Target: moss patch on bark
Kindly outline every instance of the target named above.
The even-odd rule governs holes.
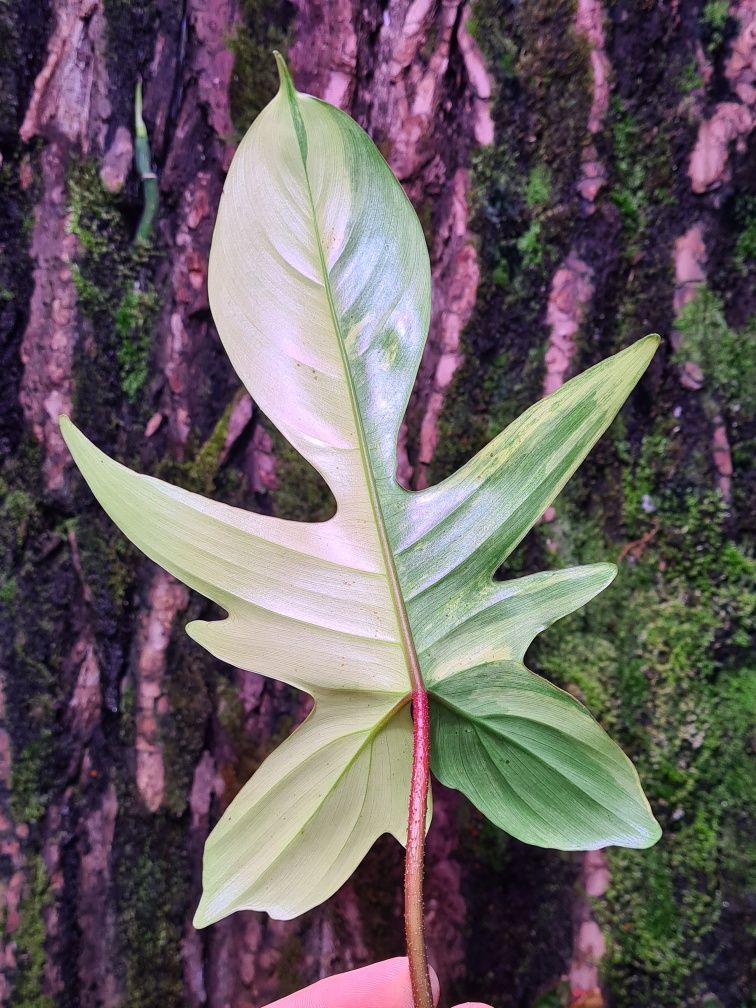
[[[43,911],[52,904],[52,896],[43,860],[34,854],[27,865],[26,885],[19,909],[19,924],[13,935],[17,967],[13,982],[12,1004],[18,1008],[53,1008],[54,1000],[43,992],[44,972],[47,956],[45,945],[46,934]]]
[[[151,251],[142,243],[132,244],[133,225],[121,196],[109,193],[102,184],[96,164],[87,161],[75,164],[69,174],[70,230],[79,238],[83,252],[73,267],[78,307],[91,323],[97,336],[84,350],[85,365],[77,376],[77,415],[82,416],[88,407],[91,396],[99,391],[99,398],[109,391],[112,405],[122,396],[135,407],[142,401],[143,412],[148,404],[142,394],[148,378],[153,332],[160,303],[150,277]],[[103,388],[102,377],[110,369],[120,388],[115,390],[113,380]],[[96,382],[86,383],[85,373],[97,374]]]
[[[584,142],[590,84],[574,64],[587,56],[570,27],[574,4],[543,6],[526,1],[516,7],[476,3],[472,26],[495,80],[496,144],[474,156],[473,193],[482,272],[477,311],[465,334],[465,359],[446,403],[433,479],[444,477],[540,396],[548,285],[555,266],[572,244],[594,271],[594,297],[577,337],[573,374],[651,331],[668,332],[673,324],[673,240],[704,212],[711,285],[684,314],[685,355],[699,358],[728,429],[734,464],[733,503],[728,510],[714,490],[710,420],[701,395],[680,388],[678,368],[664,347],[641,386],[557,503],[557,522],[538,528],[507,563],[507,573],[620,557],[620,579],[587,607],[540,636],[527,658],[532,667],[578,694],[638,763],[644,785],[667,831],[659,846],[648,852],[611,851],[612,887],[596,908],[610,948],[603,967],[607,991],[615,1008],[700,1006],[706,992],[728,1008],[745,1004],[747,901],[745,878],[755,855],[745,836],[745,813],[753,788],[743,780],[750,745],[745,725],[752,716],[753,554],[753,422],[742,402],[750,373],[752,269],[743,252],[749,247],[752,182],[738,157],[733,159],[733,195],[702,211],[682,170],[696,137],[682,71],[694,59],[695,33],[673,29],[662,4],[615,4],[605,19],[614,93],[604,131],[592,139],[609,174],[593,215],[582,219],[573,195],[580,147]],[[475,824],[466,842],[466,859],[482,868],[470,875],[469,920],[491,926],[492,942],[509,933],[509,913],[488,901],[489,891],[508,883],[500,872],[510,841]],[[549,51],[554,66],[570,66],[563,50],[570,49],[576,84],[561,97],[550,92],[555,74],[538,56]],[[506,986],[492,976],[479,994],[497,1006],[510,1003]],[[480,924],[473,922],[468,968],[475,969]],[[549,236],[550,212],[565,206],[565,216]],[[520,956],[519,946],[506,938],[507,960]],[[548,877],[555,855],[546,855],[538,870]],[[539,164],[549,169],[551,187],[540,185]],[[561,139],[561,152],[540,138],[548,133]],[[651,54],[661,45],[667,55],[662,68]],[[558,942],[569,955],[569,927]],[[532,987],[519,1003],[533,1003],[537,992]],[[547,896],[558,905],[565,891]]]
[[[756,852],[747,834],[747,810],[756,796],[748,776],[750,725],[756,712],[752,652],[756,600],[754,555],[731,538],[720,496],[681,486],[668,491],[674,447],[652,435],[652,449],[629,464],[625,531],[630,543],[617,582],[579,614],[569,617],[540,638],[532,652],[536,670],[579,695],[633,757],[665,835],[650,852],[610,850],[611,888],[596,908],[610,941],[603,971],[613,1004],[625,1008],[642,1003],[693,1008],[707,990],[714,990],[726,1005],[745,1003],[747,967],[736,939],[746,919],[745,876]],[[567,563],[593,561],[613,553],[612,543],[602,540],[594,492],[584,486],[569,491],[560,508],[559,556]]]
[[[570,220],[577,216],[578,202],[575,187],[590,104],[590,81],[587,49],[574,30],[574,5],[570,2],[484,3],[475,3],[470,26],[485,56],[495,87],[493,109],[496,137],[494,144],[474,152],[472,171],[472,228],[478,237],[481,277],[476,308],[463,336],[463,362],[449,390],[439,426],[439,446],[429,474],[434,482],[454,470],[539,397],[546,335],[545,314],[548,286],[555,267],[570,247]]]
[[[289,29],[294,13],[294,6],[287,0],[242,0],[240,21],[229,41],[235,60],[230,92],[231,115],[240,139],[248,129],[258,114],[278,91],[278,75],[272,53],[274,49],[285,53],[289,43]]]

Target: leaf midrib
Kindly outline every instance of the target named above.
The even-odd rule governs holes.
[[[276,864],[301,836],[307,827],[322,809],[324,803],[339,787],[344,778],[367,748],[369,748],[368,780],[373,758],[373,745],[377,736],[401,711],[409,701],[409,697],[404,695],[373,725],[367,729],[356,729],[338,737],[339,740],[356,735],[364,734],[364,739],[340,771],[322,799],[295,832],[278,851],[273,861],[258,877],[258,882],[271,872]],[[308,758],[315,758],[337,739],[331,739],[321,747],[312,752]],[[297,768],[292,768],[277,784],[284,782],[293,774],[297,772]],[[309,717],[316,718],[316,707]],[[367,791],[364,793],[362,804],[363,809]],[[231,884],[233,877],[225,883]]]
[[[430,686],[429,693],[432,700],[447,708],[461,719],[469,722],[478,736],[482,739],[482,734],[501,739],[515,748],[528,754],[541,763],[558,773],[570,782],[575,784],[566,774],[539,752],[530,748],[523,742],[510,735],[506,731],[491,724],[490,716],[479,716],[471,713],[466,709],[438,693]],[[570,734],[547,722],[540,721],[523,714],[502,714],[501,717],[551,729],[567,739],[574,738]],[[603,759],[607,758],[605,751],[590,743],[580,740],[581,744],[593,754]]]
[[[373,751],[373,743],[378,735],[399,713],[408,704],[408,697],[403,697],[370,728],[364,732],[365,738],[347,762],[341,769],[327,792],[328,797],[336,791],[347,774],[368,746],[370,750],[369,761],[369,770],[372,765]],[[325,796],[318,804],[297,831],[295,835],[288,840],[275,856],[278,861],[301,835],[309,824],[321,810],[325,800]],[[339,737],[344,738],[363,733],[360,729]],[[266,871],[271,871],[272,865]],[[260,877],[264,877],[265,872]]]
[[[375,525],[377,531],[391,596],[400,633],[400,639],[412,691],[424,689],[422,674],[392,552],[387,533],[382,509],[378,495],[360,409],[356,395],[339,319],[334,300],[307,167],[306,157],[298,141],[323,284],[341,358],[357,434],[361,460]],[[298,142],[297,115],[300,121],[303,134],[306,139],[306,133],[297,101],[297,94],[289,77],[286,82],[287,100]]]

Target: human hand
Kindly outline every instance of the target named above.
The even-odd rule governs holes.
[[[352,971],[328,977],[298,992],[270,1004],[266,1008],[413,1008],[408,965],[406,958],[394,958]],[[435,1004],[439,996],[439,982],[435,973],[431,968],[431,981]],[[490,1008],[490,1006],[477,1002],[468,1002],[456,1008]]]

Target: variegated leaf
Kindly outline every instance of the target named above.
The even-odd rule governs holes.
[[[430,286],[429,260],[418,218],[373,143],[346,114],[312,97],[296,93],[281,62],[281,90],[246,135],[231,166],[218,216],[211,255],[209,283],[212,310],[226,351],[253,398],[293,445],[324,476],[336,498],[337,513],[324,523],[297,523],[246,512],[131,472],[102,454],[67,420],[61,426],[78,466],[112,519],[150,558],[228,611],[227,619],[190,623],[189,635],[225,662],[289,682],[315,698],[312,715],[269,757],[224,813],[206,845],[199,927],[241,908],[265,909],[275,917],[289,918],[321,902],[343,883],[380,833],[404,839],[412,744],[409,667],[418,661],[434,710],[433,762],[441,779],[465,791],[493,819],[520,837],[553,846],[650,845],[659,833],[630,762],[580,706],[520,666],[535,634],[588,601],[615,576],[610,564],[539,574],[506,583],[492,581],[493,572],[543,512],[614,417],[646,367],[659,340],[650,336],[578,377],[528,411],[456,474],[424,492],[408,493],[396,481],[396,439],[428,330]],[[482,752],[510,753],[526,733],[529,749],[516,781],[507,781],[507,757],[494,757],[497,773],[485,771]],[[525,781],[538,800],[507,812]]]

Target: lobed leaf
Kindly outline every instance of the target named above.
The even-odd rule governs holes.
[[[441,780],[464,791],[494,822],[525,840],[564,848],[651,844],[659,833],[632,766],[578,703],[526,670],[520,662],[535,635],[603,590],[616,572],[606,563],[494,583],[493,572],[539,518],[614,417],[647,365],[659,340],[651,336],[591,369],[527,411],[456,474],[422,493],[407,493],[396,481],[396,440],[427,334],[431,272],[421,227],[404,193],[369,138],[346,114],[316,99],[296,92],[280,59],[281,89],[244,138],[229,171],[214,233],[209,276],[210,301],[222,341],[237,372],[261,409],[326,479],[337,501],[337,514],[323,524],[290,522],[239,510],[137,474],[107,458],[65,419],[62,433],[93,492],[117,524],[148,556],[228,611],[227,619],[190,623],[189,634],[220,659],[304,689],[316,700],[311,716],[266,761],[230,805],[206,843],[198,927],[240,908],[265,909],[275,917],[292,917],[323,901],[343,883],[380,833],[404,839],[411,760],[410,667],[416,661],[431,695],[434,769]]]
[[[632,763],[578,701],[515,661],[484,664],[445,679],[431,690],[432,770],[445,785],[459,789],[496,825],[526,843],[565,850],[588,850],[612,844],[634,848],[650,847],[662,834],[644,797]]]

